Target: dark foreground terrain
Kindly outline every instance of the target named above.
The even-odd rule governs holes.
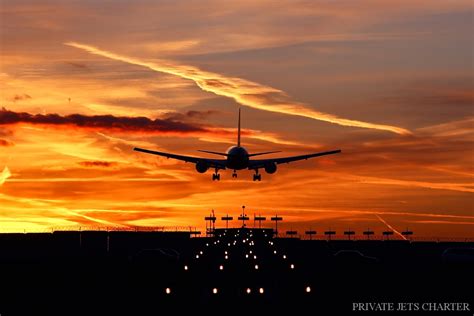
[[[224,229],[216,231],[215,238],[190,238],[189,233],[141,232],[107,232],[103,231],[61,232],[34,234],[0,234],[0,312],[1,316],[16,315],[155,315],[191,312],[198,315],[236,313],[287,314],[284,308],[288,308],[295,314],[303,315],[394,314],[399,307],[398,303],[414,303],[404,305],[406,315],[473,315],[474,283],[473,243],[382,241],[331,241],[272,238],[272,230]],[[444,303],[466,303],[455,305]]]

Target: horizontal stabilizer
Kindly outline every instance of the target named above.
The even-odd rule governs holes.
[[[197,150],[200,152],[208,153],[218,155],[224,156],[228,156],[228,154],[224,153],[217,152],[204,150]]]
[[[268,152],[264,152],[249,154],[249,157],[257,156],[262,155],[276,153],[282,152],[280,151],[270,151]]]

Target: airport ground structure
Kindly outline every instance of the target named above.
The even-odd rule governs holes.
[[[277,235],[274,228],[210,228],[201,234],[197,230],[187,227],[180,229],[165,229],[161,228],[56,230],[46,233],[18,233],[0,234],[0,269],[2,288],[0,299],[0,312],[4,315],[29,314],[64,314],[64,308],[68,308],[68,314],[91,314],[90,310],[102,314],[148,315],[150,311],[164,311],[169,308],[181,311],[198,309],[212,314],[230,308],[234,311],[245,311],[250,308],[276,312],[285,307],[301,312],[305,310],[330,314],[351,314],[354,302],[442,302],[451,301],[473,303],[472,291],[465,291],[473,285],[474,241],[421,241],[378,238],[362,235],[361,239],[351,235],[337,234],[316,238],[313,233],[302,238],[284,231]]]

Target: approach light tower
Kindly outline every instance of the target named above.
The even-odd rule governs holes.
[[[277,238],[278,236],[278,222],[283,220],[283,218],[278,216],[278,215],[273,216],[275,217],[271,217],[271,221],[274,221],[275,223],[275,234]]]
[[[228,229],[228,222],[233,220],[233,217],[228,215],[227,213],[226,216],[225,216],[220,219],[226,222],[226,229]]]
[[[215,210],[212,210],[210,216],[206,216],[205,218],[206,222],[206,235],[213,234],[214,234],[215,229],[215,225],[216,217],[214,211]],[[209,221],[209,225],[208,223]]]
[[[241,216],[237,217],[239,218],[237,219],[242,221],[242,228],[245,228],[246,224],[245,226],[245,221],[248,221],[249,219],[249,218],[245,213],[245,206],[242,206],[242,212]]]

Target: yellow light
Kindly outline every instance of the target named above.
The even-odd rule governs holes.
[[[262,288],[260,288],[259,291],[260,294],[263,294],[264,293],[264,289]]]
[[[166,294],[170,294],[171,293],[171,289],[170,288],[166,288],[165,291]]]
[[[217,288],[213,288],[212,292],[214,293],[212,294],[217,294],[218,293],[218,289]]]
[[[307,292],[305,293],[310,293],[311,291],[311,290],[310,286],[307,286],[305,290]]]

